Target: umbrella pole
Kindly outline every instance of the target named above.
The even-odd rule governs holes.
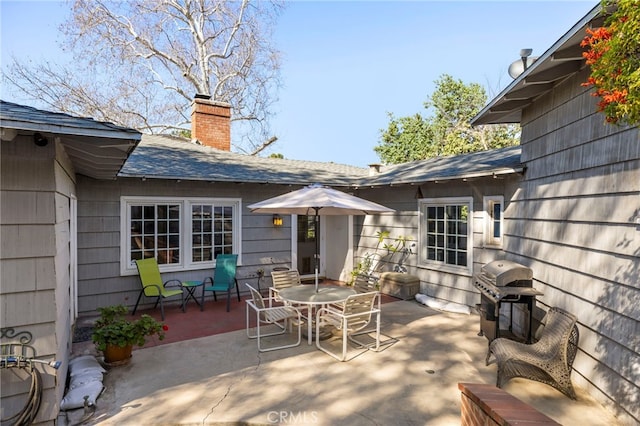
[[[318,269],[316,266],[315,273],[315,291],[317,294],[318,290],[318,273]]]
[[[315,214],[314,218],[315,224],[315,243],[316,247],[315,254],[315,292],[318,292],[319,279],[318,274],[319,276],[319,237],[320,239],[319,230],[319,217],[318,212],[319,208],[315,208]]]

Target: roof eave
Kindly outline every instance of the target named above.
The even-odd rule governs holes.
[[[526,167],[522,166],[521,167],[511,168],[503,168],[451,176],[439,176],[435,175],[430,177],[419,178],[407,180],[386,180],[382,182],[379,182],[363,180],[353,187],[360,187],[377,188],[390,186],[409,185],[417,185],[426,183],[443,182],[448,182],[460,180],[469,180],[473,179],[504,176],[508,175],[523,174]]]
[[[118,126],[111,123],[94,121],[92,118],[74,117],[67,114],[40,110],[36,108],[3,101],[1,101],[0,116],[2,128],[14,129],[26,136],[39,133],[63,146],[76,174],[83,175],[97,179],[115,179],[128,158],[142,138],[142,134],[134,129]]]
[[[556,83],[580,70],[584,64],[578,44],[574,41],[569,45],[564,46],[581,31],[601,13],[602,7],[598,4],[578,22],[530,66],[482,109],[471,121],[471,125],[520,123],[522,116],[522,110],[531,104],[538,97],[552,89]],[[549,66],[554,60],[559,62],[553,67]],[[580,54],[579,58],[571,55]],[[524,94],[518,96],[518,92]]]
[[[36,132],[43,132],[62,135],[68,135],[127,140],[129,144],[134,145],[141,140],[142,134],[132,129],[117,128],[111,129],[94,129],[71,126],[64,126],[45,123],[31,122],[27,122],[20,120],[2,119],[2,127],[25,131]]]

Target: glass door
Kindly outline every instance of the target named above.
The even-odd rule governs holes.
[[[315,216],[299,215],[297,217],[297,269],[301,275],[305,275],[314,274],[315,270],[315,264],[316,242],[319,235],[319,229],[316,229],[316,225]]]

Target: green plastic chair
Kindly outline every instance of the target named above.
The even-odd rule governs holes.
[[[235,284],[238,299],[239,303],[241,301],[238,284],[236,278],[237,258],[237,254],[219,254],[216,258],[216,265],[213,277],[207,277],[204,281],[204,285],[201,297],[201,302],[200,307],[202,312],[204,307],[205,292],[209,291],[213,292],[214,300],[217,301],[216,292],[227,292],[227,305],[226,309],[228,313],[230,310],[231,290]],[[210,285],[206,284],[210,281]]]
[[[156,297],[155,309],[160,303],[161,315],[163,322],[165,318],[164,312],[163,299],[179,295],[181,296],[181,305],[184,313],[184,296],[181,281],[175,279],[163,282],[157,262],[155,258],[148,258],[135,261],[139,274],[142,287],[132,314],[135,315],[139,303],[143,294],[147,297]],[[180,289],[167,289],[174,286],[173,282],[177,283]]]

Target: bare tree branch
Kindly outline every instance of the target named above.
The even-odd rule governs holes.
[[[190,118],[189,107],[195,93],[211,95],[213,100],[232,104],[233,148],[260,153],[270,132],[268,123],[280,84],[280,55],[270,41],[272,27],[284,3],[277,0],[260,2],[216,0],[131,0],[127,1],[71,0],[72,14],[61,28],[66,37],[65,45],[73,52],[75,60],[72,64],[36,64],[13,62],[5,79],[12,89],[27,95],[52,109],[112,122],[152,133],[164,132],[183,128]]]
[[[278,138],[275,136],[273,136],[264,142],[252,152],[249,154],[254,156],[258,154],[271,145],[276,142]]]

